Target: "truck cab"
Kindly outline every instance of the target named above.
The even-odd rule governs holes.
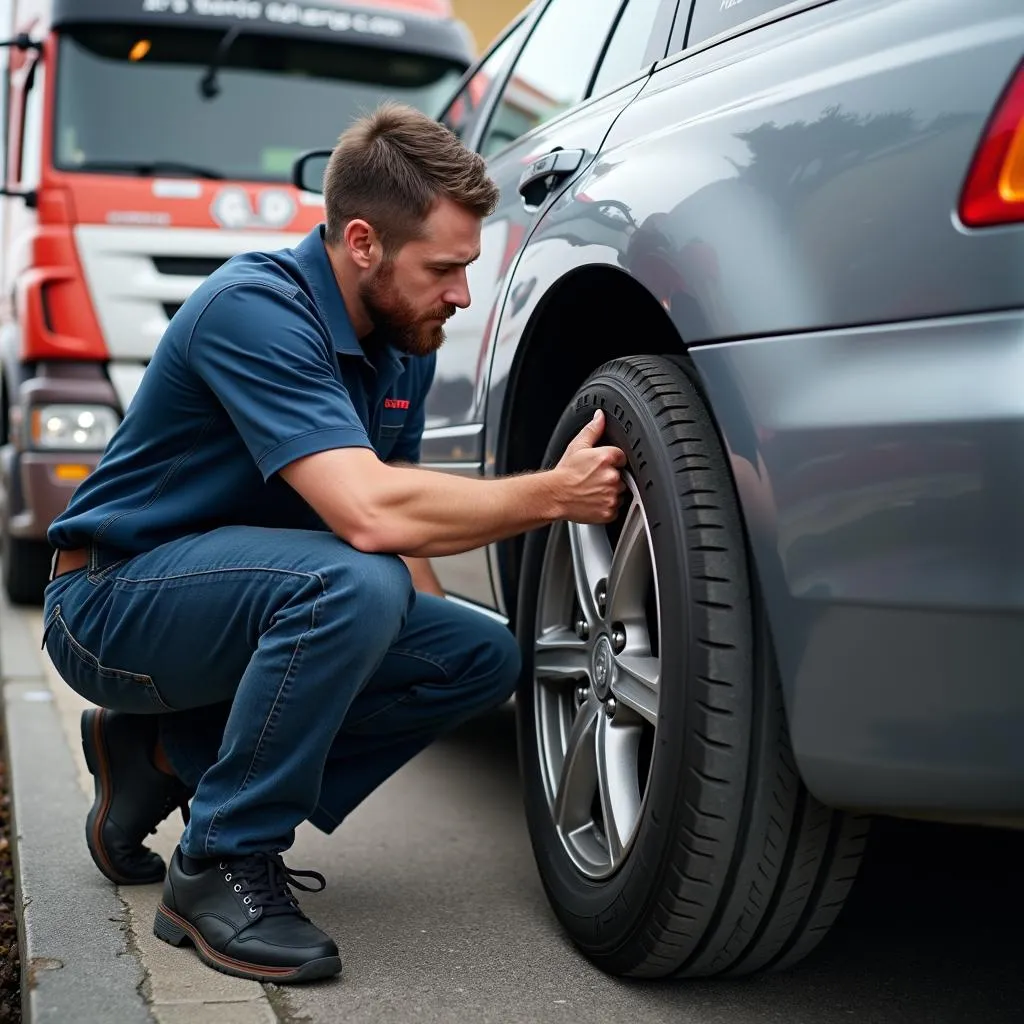
[[[155,347],[178,307],[204,277],[237,252],[291,246],[323,218],[322,197],[293,186],[291,169],[298,155],[339,135],[353,119],[388,97],[433,113],[439,110],[473,59],[471,36],[444,0],[384,0],[352,6],[327,0],[309,3],[250,0],[14,0],[5,83],[6,127],[0,274],[0,554],[7,597],[20,604],[39,601],[49,573],[46,528],[94,466],[129,405]]]

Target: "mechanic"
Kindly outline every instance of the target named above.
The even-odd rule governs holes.
[[[520,672],[519,650],[508,628],[445,599],[428,559],[473,549],[562,519],[603,524],[615,518],[623,491],[621,450],[600,444],[604,420],[598,412],[552,469],[500,479],[469,479],[418,468],[424,409],[447,319],[470,302],[466,269],[479,255],[482,219],[494,211],[499,195],[482,161],[443,126],[410,108],[388,103],[343,133],[324,173],[325,222],[292,249],[237,255],[204,280],[171,320],[123,421],[96,468],[49,530],[55,561],[44,604],[44,645],[65,682],[95,706],[82,715],[83,744],[96,792],[86,825],[88,847],[100,871],[118,884],[165,882],[153,930],[174,945],[192,942],[204,963],[258,981],[297,982],[338,974],[342,967],[336,944],[302,913],[291,890],[320,891],[326,883],[318,872],[292,872],[281,858],[304,819],[330,834],[362,800],[438,735],[507,700]],[[142,840],[178,805],[187,824],[167,866]]]

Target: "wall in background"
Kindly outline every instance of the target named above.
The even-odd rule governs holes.
[[[528,0],[452,0],[456,16],[468,25],[474,36],[478,53],[482,54],[498,34],[512,19],[515,15],[528,6]]]

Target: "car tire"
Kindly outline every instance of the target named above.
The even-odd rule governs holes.
[[[605,439],[626,452],[629,489],[621,521],[610,529],[558,523],[527,536],[516,621],[525,666],[515,705],[526,814],[537,867],[551,905],[573,942],[597,966],[613,975],[647,977],[742,974],[791,966],[814,948],[832,925],[855,879],[867,837],[868,819],[830,809],[813,798],[799,779],[790,745],[782,695],[727,459],[705,404],[683,363],[660,357],[629,357],[610,362],[593,373],[573,398],[554,431],[544,462],[551,467],[598,407],[606,413]]]

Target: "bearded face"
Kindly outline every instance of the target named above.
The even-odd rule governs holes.
[[[445,341],[444,322],[456,313],[457,306],[449,303],[436,304],[426,310],[418,310],[401,288],[395,260],[385,258],[360,285],[360,298],[374,326],[375,333],[381,341],[391,345],[397,350],[415,356],[425,356],[436,352]]]

